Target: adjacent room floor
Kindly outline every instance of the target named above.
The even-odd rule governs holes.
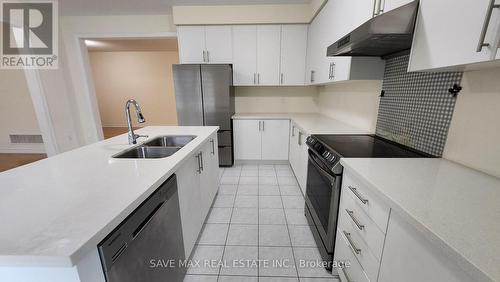
[[[295,177],[289,165],[241,165],[221,170],[219,191],[193,256],[194,261],[221,261],[225,264],[203,265],[190,268],[184,281],[210,281],[241,281],[326,282],[338,281],[320,266],[310,265],[322,260],[304,214],[304,199]]]
[[[0,172],[15,168],[20,166],[34,162],[43,159],[47,158],[46,154],[2,154],[4,153],[0,154]]]

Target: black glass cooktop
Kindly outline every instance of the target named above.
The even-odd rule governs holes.
[[[405,158],[428,157],[433,157],[433,156],[385,139],[374,135],[314,135],[314,137],[329,148],[331,150],[343,157],[350,158],[371,158],[369,157],[378,158]]]

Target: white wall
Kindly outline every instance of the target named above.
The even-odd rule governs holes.
[[[61,63],[66,64],[68,69],[69,83],[69,88],[74,99],[75,109],[74,113],[78,116],[78,123],[80,144],[89,144],[103,139],[97,102],[92,81],[86,79],[91,77],[86,50],[79,38],[84,37],[109,37],[119,35],[125,37],[146,37],[154,35],[164,35],[175,31],[171,15],[147,15],[145,16],[83,16],[61,17],[59,22],[62,35],[61,34],[60,39],[64,44],[64,50],[66,54]]]
[[[382,81],[350,81],[331,85],[321,86],[317,89],[319,93],[317,102],[320,113],[354,126],[368,131],[374,134],[375,130],[379,103],[379,97],[382,86]]]
[[[495,176],[500,177],[500,68],[495,69],[466,72],[463,77],[462,84],[463,89],[458,96],[444,152],[443,157]]]
[[[21,70],[0,70],[0,96],[2,100],[0,104],[0,153],[45,153],[44,144],[11,144],[9,134],[32,134],[41,135],[36,115],[23,71]]]
[[[309,23],[327,0],[312,0],[307,4],[292,4],[260,5],[214,5],[196,6],[192,5],[188,6],[174,6],[173,10],[174,24],[178,25],[213,24],[260,24],[283,23]]]
[[[235,111],[238,113],[298,113],[317,112],[318,108],[315,100],[317,95],[317,91],[316,87],[313,86],[309,87],[235,87]]]
[[[162,125],[177,125],[177,119],[172,70],[172,64],[176,64],[179,60],[177,51],[144,51],[134,52],[129,51],[125,52],[90,52],[89,55],[102,125],[104,127],[127,127],[124,111],[124,105],[127,100],[133,98],[138,101],[146,120],[147,121],[139,126]],[[133,123],[137,124],[137,119],[133,117]]]

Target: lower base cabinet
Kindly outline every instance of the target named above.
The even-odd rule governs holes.
[[[376,281],[381,282],[444,282],[457,282],[476,281],[467,274],[451,259],[431,242],[418,230],[405,220],[387,205],[367,187],[355,178],[349,170],[344,169],[334,258],[336,262],[348,262],[349,265],[343,268],[337,268],[341,282],[349,282],[353,281],[362,282]]]
[[[242,120],[233,120],[233,127],[235,154],[235,160],[288,160],[289,148],[289,141],[288,136],[290,120],[267,120],[269,119],[260,120],[242,119]]]
[[[304,143],[308,135],[307,133],[301,130],[292,122],[289,140],[290,140],[289,159],[290,164],[293,170],[303,194],[305,195],[306,189],[308,161],[308,146]]]
[[[202,228],[218,189],[218,177],[219,173],[217,143],[217,136],[215,133],[197,152],[178,169],[176,173],[177,177],[180,211],[185,253],[187,259],[190,256]]]

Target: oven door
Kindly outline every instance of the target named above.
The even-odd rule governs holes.
[[[313,151],[309,150],[308,173],[306,191],[306,202],[314,224],[321,239],[324,248],[326,248],[326,253],[333,254],[334,247],[338,213],[339,201],[340,201],[341,175],[335,175]]]

